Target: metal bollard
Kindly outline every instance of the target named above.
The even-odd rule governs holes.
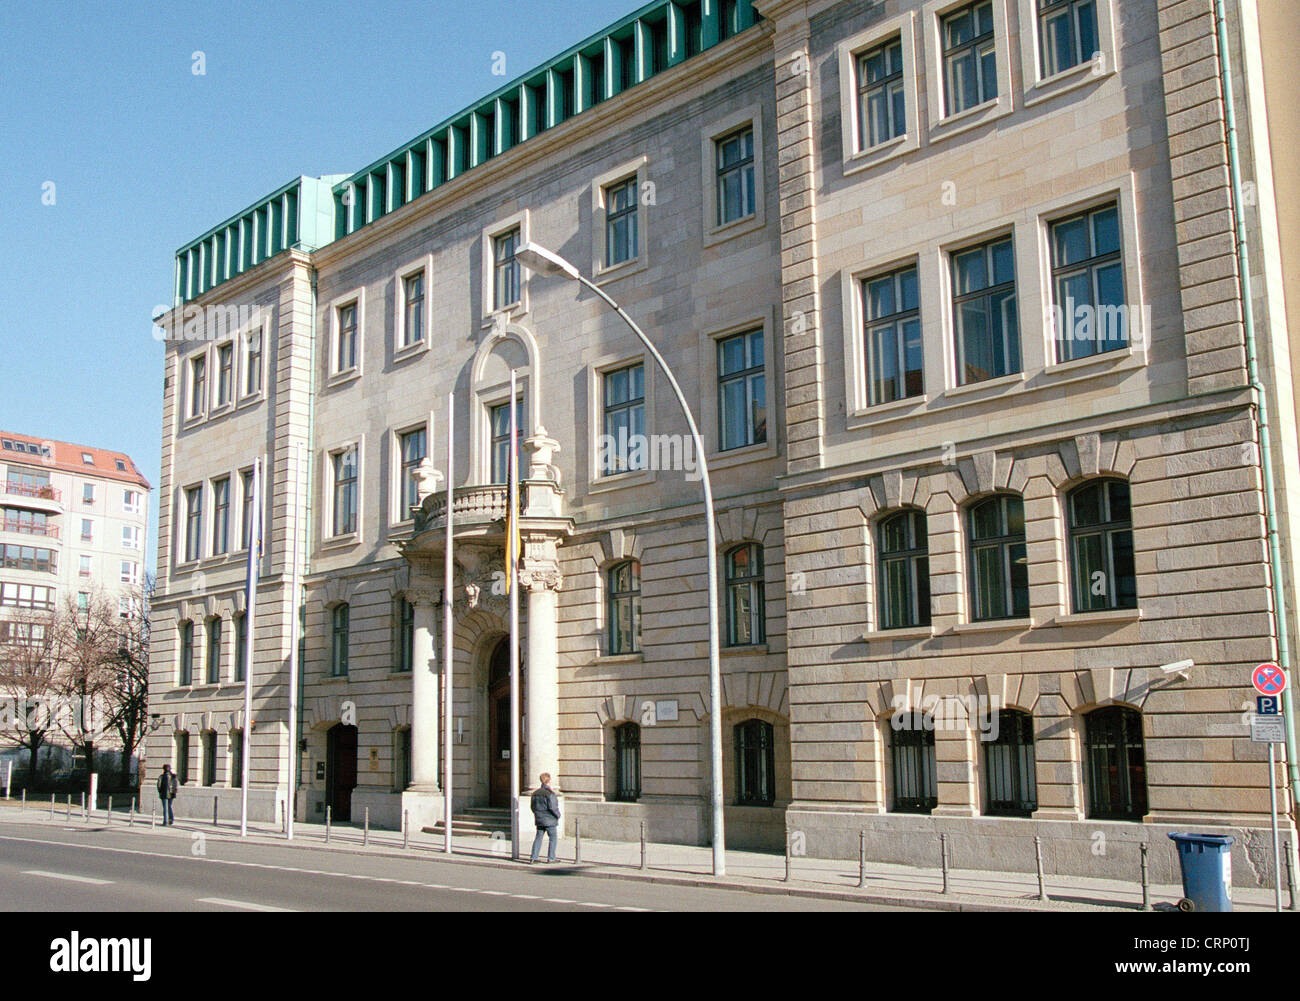
[[[110,794],[107,802],[106,811],[106,817],[105,821],[107,825],[111,826],[112,818],[112,799]]]
[[[88,822],[89,818],[87,807],[86,796],[85,792],[81,792],[81,808],[83,816],[83,822]]]
[[[72,817],[71,797],[70,793],[67,794],[66,811],[66,817],[67,821],[71,821]]]
[[[368,845],[369,824],[369,810],[367,805],[364,809],[363,843],[363,847]]]
[[[641,853],[640,870],[648,870],[647,846],[646,835],[646,823],[643,819],[640,824],[640,845]]]
[[[214,795],[213,802],[213,822],[214,828],[218,823],[218,797]]]
[[[1034,839],[1036,858],[1036,867],[1038,883],[1038,898],[1041,902],[1049,900],[1045,887],[1045,880],[1041,846],[1041,837],[1036,835]]]
[[[861,830],[860,835],[859,862],[859,880],[858,884],[859,888],[864,888],[867,886],[866,865],[866,832]]]
[[[580,821],[577,817],[574,820],[574,842],[575,864],[581,863],[581,844]]]
[[[21,793],[21,807],[25,812],[27,797],[27,790],[24,788]]]
[[[325,842],[329,843],[330,838],[331,818],[331,806],[327,804],[325,814]]]
[[[787,825],[785,843],[784,859],[785,867],[783,882],[789,882],[791,874],[791,843],[792,833]]]
[[[135,809],[135,803],[133,798],[128,807],[128,826],[134,827]]]
[[[409,847],[409,811],[405,810],[403,812],[402,826],[403,838],[403,850]]]
[[[1295,882],[1295,876],[1290,843],[1284,843],[1284,851],[1287,881],[1289,897],[1288,910],[1295,911],[1300,908],[1297,907],[1297,898]]]
[[[1149,848],[1147,842],[1140,842],[1140,859],[1142,902],[1142,911],[1148,911],[1152,910],[1150,899],[1149,868],[1148,856]]]
[[[949,872],[948,856],[946,834],[940,834],[941,862],[942,888],[942,893],[947,894],[951,892]]]
[[[151,808],[151,818],[150,827],[153,828],[156,826],[156,808]]]
[[[49,819],[52,821],[54,819],[55,805],[55,794],[52,793],[50,799]]]

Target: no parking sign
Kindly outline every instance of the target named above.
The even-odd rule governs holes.
[[[1252,684],[1258,693],[1265,696],[1278,696],[1287,688],[1287,677],[1284,671],[1275,663],[1262,663],[1256,667],[1252,673]]]

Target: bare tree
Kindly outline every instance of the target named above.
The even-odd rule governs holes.
[[[56,615],[56,645],[60,653],[59,669],[56,673],[56,685],[60,698],[55,720],[61,732],[85,760],[87,772],[94,771],[94,754],[96,742],[108,727],[110,693],[116,683],[118,653],[125,621],[121,613],[125,609],[100,589],[74,598],[70,595]]]
[[[147,575],[141,591],[130,597],[129,614],[120,620],[120,631],[114,659],[114,681],[105,692],[108,723],[116,730],[121,742],[120,784],[123,788],[130,784],[130,764],[135,751],[143,742],[147,730],[148,712],[149,652],[150,634],[149,615],[154,586],[153,575]]]
[[[34,782],[38,773],[39,753],[55,725],[54,718],[60,693],[63,656],[60,617],[56,610],[17,609],[7,613],[0,623],[0,741],[28,750],[29,760],[28,786]]]

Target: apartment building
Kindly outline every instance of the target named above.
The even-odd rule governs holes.
[[[146,541],[150,485],[132,459],[124,453],[0,430],[0,644],[30,643],[45,627],[37,613],[51,612],[71,602],[83,608],[100,599],[117,604],[121,615],[128,616],[139,606],[147,565]],[[26,766],[26,756],[17,756],[16,767]]]
[[[713,557],[722,577],[724,772],[728,845],[779,847],[791,830],[811,855],[853,857],[863,831],[873,859],[931,864],[941,832],[965,859],[1032,866],[1034,837],[1049,843],[1059,872],[1106,874],[1162,832],[1196,824],[1237,832],[1237,878],[1266,884],[1267,769],[1242,720],[1250,666],[1279,656],[1265,528],[1273,514],[1283,554],[1292,551],[1296,437],[1282,261],[1295,251],[1295,217],[1278,213],[1270,132],[1261,12],[1244,0],[1223,4],[1228,51],[1221,53],[1213,0],[703,1],[647,5],[353,174],[295,179],[179,250],[165,374],[158,597],[155,603],[152,754],[174,758],[192,804],[235,796],[248,732],[254,812],[426,826],[442,814],[441,737],[451,732],[456,810],[506,807],[511,767],[556,774],[566,813],[592,836],[707,842],[709,766],[705,569]],[[514,253],[531,241],[574,261],[646,329],[680,382],[705,437],[717,506],[718,551],[706,552],[701,492],[684,419],[652,358],[600,298],[523,268]],[[506,458],[522,455],[523,761],[511,762],[503,557]],[[253,462],[265,455],[269,471],[254,637],[254,718],[242,719],[244,595]],[[442,591],[447,397],[452,396],[456,587]],[[1272,412],[1273,493],[1266,492],[1251,357]],[[441,718],[442,606],[454,611],[453,711]],[[288,746],[288,662],[302,664],[300,746]],[[1236,83],[1231,130],[1220,73]]]

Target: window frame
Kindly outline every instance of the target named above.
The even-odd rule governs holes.
[[[1024,501],[1022,495],[1008,492],[1000,492],[979,498],[966,505],[963,511],[964,537],[967,553],[968,595],[969,604],[968,619],[969,623],[1031,621],[1032,612],[1028,574],[1028,547],[1027,524],[1024,518]],[[983,579],[979,569],[979,552],[996,548],[1006,614],[994,615],[982,611],[980,597]],[[999,528],[1002,534],[980,539],[975,538],[975,517],[978,510],[994,502],[998,503]],[[1025,607],[1022,614],[1015,611],[1015,594],[1017,590],[1013,574],[1015,546],[1025,549]],[[1022,535],[1011,534],[1008,504],[1013,501],[1019,502],[1021,510]]]
[[[647,179],[648,157],[644,155],[619,165],[595,177],[592,182],[592,274],[598,283],[641,271],[648,265],[647,245],[649,214],[644,201]],[[628,183],[634,184],[634,204],[629,210],[635,226],[637,237],[636,254],[626,260],[609,264],[609,249],[608,205],[611,190]]]
[[[641,606],[642,582],[640,561],[633,557],[614,563],[603,572],[606,620],[605,641],[607,656],[630,656],[642,653],[642,623]],[[626,638],[620,626],[621,620],[620,610],[625,604],[630,610],[631,627]],[[632,574],[631,583],[636,586],[620,590],[616,577],[626,567]]]
[[[498,486],[508,486],[508,474],[509,451],[503,457],[506,466],[497,478],[497,452],[499,444],[505,444],[508,450],[509,436],[508,409],[510,405],[509,388],[499,400],[484,400],[485,414],[485,430],[487,437],[486,463],[487,485]],[[516,426],[517,473],[521,483],[526,475],[526,457],[523,451],[523,443],[532,434],[527,424],[528,416],[528,400],[525,388],[517,385],[515,402]],[[495,414],[505,409],[507,420],[505,432],[498,434],[495,428]]]
[[[614,778],[610,801],[614,802],[635,803],[642,797],[642,734],[640,725],[632,720],[613,726],[614,758]]]
[[[1127,480],[1117,476],[1103,475],[1086,479],[1063,494],[1066,534],[1066,551],[1071,614],[1081,614],[1139,609],[1132,515],[1132,484]],[[1103,540],[1105,569],[1096,571],[1105,573],[1107,603],[1102,607],[1085,607],[1084,597],[1091,594],[1091,573],[1086,580],[1080,576],[1083,562],[1079,560],[1078,545],[1081,538],[1099,537]],[[1115,565],[1114,537],[1127,534],[1133,574],[1131,578],[1132,604],[1119,604],[1121,589]],[[1084,492],[1101,487],[1104,520],[1094,525],[1080,526],[1076,524],[1075,498]],[[1129,492],[1129,518],[1114,519],[1111,488],[1119,485]]]
[[[989,123],[1010,113],[1013,109],[1013,93],[1011,69],[1011,38],[1008,26],[1007,0],[991,0],[993,7],[993,37],[998,93],[996,97],[953,114],[947,112],[947,76],[942,25],[945,18],[965,7],[979,4],[983,0],[928,0],[922,9],[926,54],[926,74],[927,80],[926,99],[929,115],[929,142],[935,143]]]
[[[948,313],[953,364],[951,375],[953,388],[961,389],[995,385],[1004,380],[1022,380],[1024,376],[1024,350],[1022,330],[1019,264],[1014,230],[1009,230],[943,249],[947,262]],[[961,311],[966,304],[980,301],[984,303],[983,313],[987,329],[991,326],[993,298],[1009,289],[1014,308],[1015,368],[977,380],[967,380],[965,376],[965,342],[962,336]],[[977,252],[983,253],[985,271],[990,281],[983,288],[968,292],[959,292],[958,259]],[[1010,246],[1012,281],[994,284],[994,251],[1008,242]],[[1010,355],[1005,324],[1002,332],[1004,352]]]
[[[733,729],[735,764],[735,806],[756,807],[773,807],[776,802],[776,725],[758,717],[751,717],[734,724]]]
[[[326,540],[341,540],[352,539],[359,535],[361,522],[361,451],[359,443],[352,442],[327,450],[327,457],[329,477],[328,482],[327,528]],[[340,488],[350,483],[351,521],[340,530]],[[353,457],[352,477],[340,480],[341,463],[350,453]]]
[[[1014,707],[997,708],[998,736],[992,741],[981,739],[981,762],[984,774],[984,816],[1031,818],[1039,805],[1036,776],[1037,753],[1032,714]],[[995,798],[995,786],[1012,793],[1010,797]],[[1005,768],[996,757],[1007,759]]]
[[[230,495],[231,479],[229,475],[213,478],[210,482],[213,497],[212,512],[212,525],[209,551],[213,557],[228,556],[230,552]],[[224,485],[225,493],[225,502],[223,506],[220,502],[219,486]]]
[[[431,347],[432,331],[431,287],[433,275],[433,254],[427,254],[422,257],[403,266],[394,273],[394,328],[391,349],[395,361],[401,361],[426,353]],[[418,337],[409,340],[409,308],[407,284],[414,277],[421,278],[423,287]]]
[[[237,402],[239,406],[262,399],[266,381],[267,349],[267,324],[262,321],[254,324],[240,333],[237,338],[238,348],[238,385]],[[249,388],[249,379],[255,372],[257,385],[253,388]],[[255,338],[259,349],[254,353],[251,348]]]
[[[193,675],[194,657],[193,643],[194,623],[189,619],[183,619],[178,624],[178,636],[177,687],[193,687]]]
[[[723,599],[725,603],[724,623],[725,627],[724,646],[728,648],[760,647],[766,644],[766,556],[763,544],[753,541],[744,541],[726,547],[722,553],[723,571]],[[737,599],[743,591],[749,603],[748,638],[741,638]],[[734,556],[743,549],[750,552],[748,573],[740,574],[734,568]]]
[[[933,718],[918,709],[895,714],[887,719],[890,785],[887,812],[911,815],[931,815],[938,806],[937,753]],[[904,716],[910,721],[907,727],[896,726],[895,722]],[[909,734],[905,740],[900,738],[900,734]]]
[[[1149,795],[1149,776],[1145,743],[1144,714],[1135,708],[1120,703],[1096,707],[1080,715],[1082,752],[1081,761],[1084,780],[1086,817],[1090,820],[1112,820],[1140,822],[1150,810]],[[1118,780],[1119,797],[1111,797],[1109,803],[1102,802],[1100,773],[1111,769],[1099,768],[1096,758],[1100,756],[1095,742],[1099,736],[1114,736],[1115,728],[1119,729],[1114,771]],[[1141,760],[1135,764],[1132,758],[1131,728],[1135,722]],[[1114,809],[1116,798],[1128,809]],[[1134,771],[1140,772],[1140,782],[1134,783]],[[1103,724],[1112,732],[1108,734],[1101,732]],[[1134,794],[1140,787],[1140,795]]]
[[[1049,271],[1047,289],[1047,304],[1052,320],[1049,332],[1052,344],[1050,358],[1058,365],[1095,360],[1108,355],[1121,357],[1132,349],[1133,330],[1125,329],[1125,341],[1115,347],[1070,357],[1061,357],[1062,339],[1055,320],[1064,316],[1064,307],[1058,298],[1059,284],[1065,278],[1082,273],[1087,274],[1092,300],[1086,305],[1096,312],[1102,308],[1096,302],[1099,298],[1097,282],[1099,269],[1117,267],[1124,286],[1122,306],[1129,307],[1129,277],[1125,251],[1125,215],[1117,197],[1111,201],[1087,206],[1074,211],[1048,217],[1044,219],[1047,237]],[[1056,228],[1079,220],[1084,219],[1089,245],[1089,257],[1071,264],[1058,264],[1055,235]],[[1094,216],[1114,210],[1118,231],[1118,248],[1104,253],[1097,253]],[[1069,317],[1072,330],[1074,316]],[[1077,301],[1067,297],[1067,303]],[[1072,337],[1066,343],[1075,343]]]
[[[762,325],[750,329],[735,331],[716,337],[713,346],[716,358],[717,386],[717,453],[724,454],[766,445],[768,441],[768,427],[772,411],[770,407],[770,382],[767,363],[768,349],[766,328]],[[743,384],[745,399],[745,441],[728,446],[726,442],[727,411],[726,388],[737,381]],[[733,372],[723,373],[723,345],[742,338],[744,345],[745,367]],[[764,411],[763,438],[758,437],[759,428],[754,420],[753,408],[760,395],[754,392],[754,381],[761,377],[763,381],[762,403]],[[762,340],[759,361],[755,365],[752,348],[755,334]]]
[[[753,105],[709,124],[702,132],[702,182],[704,194],[703,242],[706,247],[731,239],[764,227],[766,218],[766,150],[764,144],[764,112],[761,105]],[[718,171],[719,142],[747,128],[753,129],[753,172],[754,212],[724,223],[720,222]]]
[[[843,172],[846,176],[868,169],[919,148],[920,138],[919,111],[917,11],[907,11],[898,16],[882,22],[841,41],[837,46],[839,73],[841,140]],[[862,134],[859,64],[861,56],[896,36],[901,44],[905,129],[901,135],[872,146],[865,144]]]
[[[210,413],[214,415],[234,407],[237,388],[237,379],[235,341],[225,340],[215,345],[213,349],[214,363],[212,367],[212,387],[213,399]]]
[[[206,623],[206,636],[204,666],[205,685],[218,685],[222,682],[221,673],[221,657],[224,640],[224,630],[221,617],[217,615],[209,618]]]
[[[346,601],[330,606],[330,617],[329,678],[345,678],[349,676],[350,630],[350,606]]]
[[[198,483],[182,488],[182,495],[184,515],[183,526],[182,564],[196,563],[204,558],[204,524],[203,515],[204,501],[203,496],[204,484]]]
[[[1097,52],[1075,65],[1052,75],[1044,75],[1043,45],[1040,0],[1017,0],[1019,8],[1019,24],[1035,26],[1031,32],[1021,32],[1021,78],[1023,82],[1022,104],[1031,106],[1053,98],[1061,94],[1111,77],[1118,72],[1120,51],[1116,45],[1116,14],[1113,0],[1096,0],[1097,42],[1101,60],[1096,59]]]
[[[926,512],[921,508],[908,507],[888,513],[878,520],[875,527],[877,574],[877,628],[881,631],[910,630],[932,627],[933,614],[929,567],[928,532],[928,520]],[[910,612],[907,622],[892,622],[890,610],[893,606],[889,585],[889,566],[898,563],[903,564],[907,575],[907,602]],[[889,526],[900,521],[905,521],[908,544],[904,549],[886,550],[886,533]],[[924,599],[921,594],[921,582],[924,575]],[[917,536],[916,527],[919,522],[922,537]]]
[[[860,350],[863,361],[863,400],[866,409],[870,410],[908,402],[926,399],[926,353],[919,261],[912,264],[857,278],[858,314],[862,319],[858,334],[861,342]],[[873,399],[876,362],[873,348],[874,332],[889,327],[895,328],[894,346],[897,353],[902,386],[906,390],[910,370],[906,368],[907,344],[904,324],[914,319],[917,326],[921,353],[919,373],[921,383],[919,392],[902,395],[890,400]],[[902,281],[908,272],[916,272],[917,302],[915,309],[902,308],[875,318],[870,317],[870,286],[889,279],[893,285],[892,291],[896,301],[902,306]]]
[[[629,445],[637,432],[630,430],[634,425],[633,414],[639,411],[641,435],[648,438],[649,431],[646,425],[647,405],[646,365],[642,358],[624,365],[608,367],[599,373],[599,389],[600,422],[598,426],[598,434],[601,440],[617,438],[617,434],[611,434],[610,419],[626,415],[628,431],[627,438]],[[596,470],[597,478],[603,480],[648,472],[650,468],[649,455],[643,456],[644,465],[632,466],[628,455],[618,455],[627,467],[611,469],[602,464]],[[628,372],[628,399],[615,403],[610,403],[610,378]],[[640,369],[640,396],[631,396],[632,371]],[[597,448],[598,457],[604,454],[604,449]]]
[[[208,409],[208,350],[205,349],[185,357],[185,382],[188,392],[184,414],[184,424],[200,422],[206,418]]]
[[[482,325],[486,328],[494,325],[501,319],[514,320],[529,312],[529,270],[516,260],[518,270],[519,296],[515,302],[498,306],[496,296],[497,240],[515,230],[519,231],[517,248],[530,241],[530,212],[526,209],[496,221],[481,231],[482,276],[481,281],[481,303]]]
[[[365,345],[365,326],[366,290],[363,285],[329,301],[326,322],[329,333],[328,350],[326,354],[327,388],[353,382],[361,376],[363,369]],[[343,331],[342,322],[343,310],[350,307],[355,309],[355,326],[352,330],[354,356],[351,360],[353,364],[341,368],[339,351]]]

